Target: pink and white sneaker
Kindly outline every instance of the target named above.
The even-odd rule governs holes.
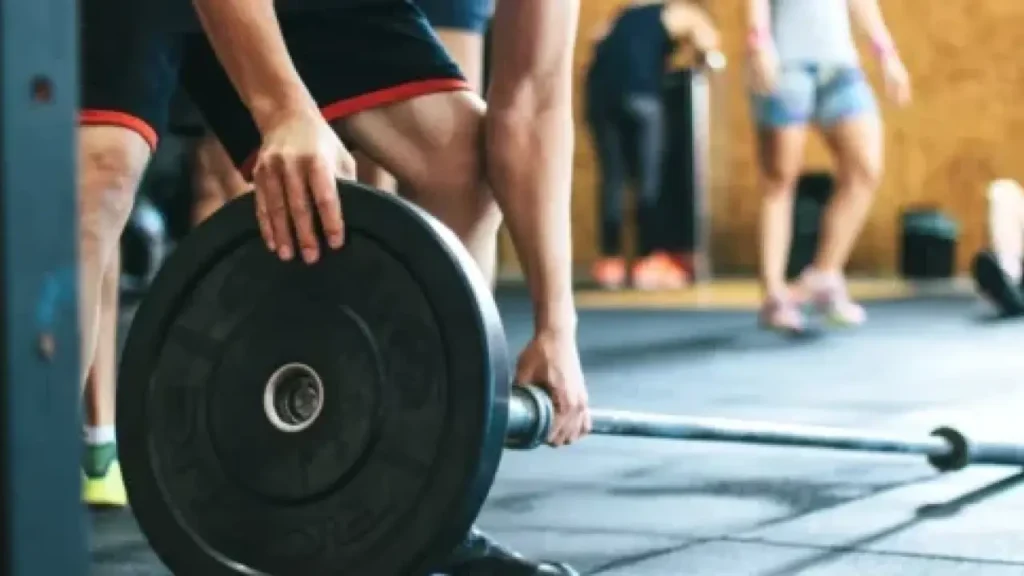
[[[867,319],[866,310],[850,298],[844,278],[839,275],[829,275],[812,271],[804,275],[803,282],[805,289],[814,308],[820,314],[832,325],[843,327],[854,327],[862,325]]]
[[[807,328],[805,317],[797,303],[792,298],[774,297],[767,297],[764,302],[759,313],[759,323],[762,328],[788,334],[802,334]]]

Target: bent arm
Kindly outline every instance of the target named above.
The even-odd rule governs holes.
[[[572,107],[572,73],[573,51],[578,25],[579,0],[510,0],[497,3],[493,28],[493,60],[495,64],[487,97],[488,105],[485,142],[489,180],[496,199],[503,211],[509,231],[524,270],[534,306],[536,330],[575,330],[576,318],[572,286],[571,188],[574,142]]]
[[[200,21],[222,65],[257,124],[261,129],[280,115],[299,109],[316,109],[316,105],[298,74],[287,49],[272,0],[193,0]]]
[[[896,50],[890,33],[886,25],[879,5],[877,0],[849,0],[849,7],[852,19],[857,26],[868,36],[877,55],[885,57]]]
[[[747,42],[749,48],[754,49],[758,48],[771,40],[771,25],[772,19],[770,0],[748,0],[747,4],[748,34]]]
[[[708,52],[719,49],[719,33],[710,15],[701,7],[689,0],[673,0],[668,2],[662,13],[662,21],[665,28],[673,38],[691,42],[696,49],[702,52]]]

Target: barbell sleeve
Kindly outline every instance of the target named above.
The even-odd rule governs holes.
[[[877,453],[911,454],[925,456],[933,466],[942,471],[958,470],[972,463],[1024,465],[1024,446],[1005,443],[972,443],[962,434],[951,427],[938,428],[928,436],[920,437],[855,429],[726,419],[682,416],[614,410],[592,409],[591,414],[593,422],[592,434],[616,436],[741,443],[746,444],[816,448]],[[554,419],[553,403],[544,389],[534,386],[514,386],[510,396],[508,433],[506,447],[514,449],[532,449],[544,443]]]

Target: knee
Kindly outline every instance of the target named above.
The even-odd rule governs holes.
[[[880,160],[865,159],[848,162],[845,166],[840,167],[837,183],[840,189],[857,191],[861,193],[872,194],[880,187],[883,172]]]
[[[478,131],[473,130],[459,136],[459,143],[449,141],[446,146],[436,148],[441,150],[423,171],[414,186],[413,197],[422,206],[441,220],[461,237],[465,238],[498,233],[502,218],[500,210],[486,182],[483,150]]]
[[[763,172],[763,186],[765,196],[770,199],[793,196],[795,190],[800,176],[800,172],[798,168],[787,168],[775,166],[766,168]]]
[[[150,155],[149,146],[141,137],[129,130],[113,127],[88,127],[81,130],[79,160],[80,180],[79,201],[82,232],[86,234],[102,234],[117,237],[126,223],[132,208],[136,191],[140,183]]]
[[[449,154],[443,163],[434,167],[429,175],[418,189],[416,195],[428,209],[443,221],[461,237],[474,236],[496,233],[501,223],[501,213],[494,198],[486,184],[482,163],[482,155],[479,150],[473,148],[472,152]]]

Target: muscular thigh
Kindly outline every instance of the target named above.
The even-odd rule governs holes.
[[[474,186],[481,177],[482,132],[485,106],[481,98],[470,90],[429,94],[360,113],[337,123],[340,132],[392,174],[404,185],[403,190],[415,196],[444,194],[446,190],[454,194]]]

